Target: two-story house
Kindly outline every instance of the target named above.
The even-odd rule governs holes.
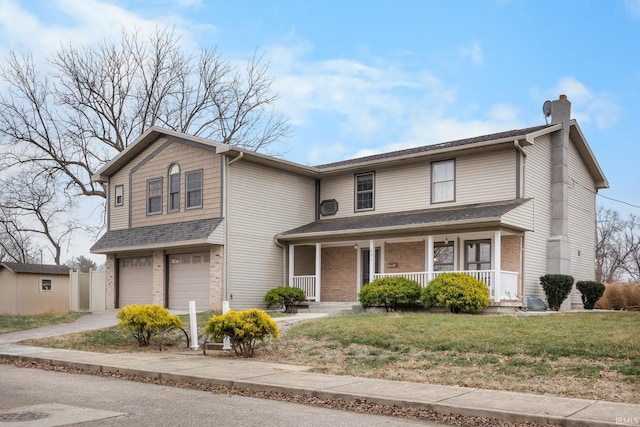
[[[232,308],[263,307],[262,299],[267,290],[283,284],[303,288],[311,301],[354,302],[362,285],[379,276],[403,275],[424,284],[443,271],[465,271],[486,282],[495,308],[524,306],[526,296],[544,297],[538,278],[547,273],[572,274],[578,281],[594,278],[596,191],[609,185],[577,123],[570,119],[570,102],[563,96],[548,105],[552,123],[548,124],[311,167],[153,127],[105,166],[94,178],[108,185],[108,231],[91,250],[107,255],[107,304],[117,307],[132,303],[152,303],[183,309],[191,299],[200,306],[219,310],[226,299]],[[580,295],[575,291],[567,304],[580,305]]]

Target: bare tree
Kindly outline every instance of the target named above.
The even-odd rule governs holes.
[[[596,271],[596,280],[605,283],[612,283],[620,280],[626,275],[638,280],[640,276],[637,261],[634,268],[634,259],[640,259],[640,225],[636,216],[630,215],[628,220],[622,219],[616,210],[599,207],[597,211]]]
[[[24,247],[24,243],[32,243],[36,236],[40,237],[42,242],[46,242],[45,247],[50,250],[55,263],[60,266],[60,259],[63,247],[69,242],[73,234],[80,226],[68,217],[67,209],[73,206],[63,206],[55,188],[55,183],[53,176],[35,171],[22,172],[8,180],[0,181],[4,192],[0,199],[0,207],[5,214],[5,218],[12,219],[3,223],[8,236],[20,236],[11,238],[15,249],[14,253],[26,254],[19,256],[21,260],[29,258],[29,247]],[[67,197],[63,201],[70,201]]]
[[[101,185],[91,182],[90,177],[116,153],[125,149],[132,141],[154,125],[253,150],[266,150],[271,143],[287,136],[290,131],[285,119],[273,110],[277,96],[271,93],[271,81],[267,73],[268,67],[261,56],[254,55],[243,70],[226,61],[216,49],[203,50],[196,57],[185,54],[174,31],[164,27],[145,39],[139,32],[123,33],[120,42],[104,41],[97,45],[81,48],[71,46],[61,47],[50,61],[50,71],[43,73],[37,69],[31,56],[20,57],[14,52],[0,68],[0,77],[9,87],[0,97],[0,136],[5,150],[0,171],[16,165],[33,164],[46,171],[62,184],[61,188],[76,194],[105,197],[105,192]]]
[[[36,251],[31,242],[31,235],[20,231],[22,227],[19,220],[13,212],[5,212],[4,208],[0,205],[0,262],[8,261],[9,262],[28,263],[36,261],[37,257]]]

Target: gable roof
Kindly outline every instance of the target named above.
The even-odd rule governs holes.
[[[458,230],[461,225],[477,226],[481,224],[488,225],[500,225],[502,216],[521,205],[529,201],[531,199],[515,199],[506,201],[474,204],[461,206],[427,209],[380,214],[365,215],[361,216],[319,220],[285,232],[277,236],[278,239],[285,241],[309,238],[328,237],[333,237],[362,234],[374,231],[378,234],[382,232],[413,232],[422,229],[444,228],[455,224]]]
[[[5,268],[14,273],[36,274],[57,275],[69,275],[70,267],[63,265],[28,264],[27,263],[2,262],[0,265]]]
[[[208,219],[198,220],[166,224],[138,227],[136,228],[108,231],[91,247],[90,252],[103,254],[125,250],[163,248],[182,245],[186,243],[191,244],[206,244],[210,235],[222,222],[223,218],[212,218]]]

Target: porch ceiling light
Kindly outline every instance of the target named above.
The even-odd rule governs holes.
[[[354,245],[354,249],[357,250],[358,249],[358,245],[356,242]]]

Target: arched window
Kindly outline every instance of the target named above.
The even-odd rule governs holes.
[[[169,199],[168,208],[168,212],[175,212],[180,210],[180,169],[179,165],[174,163],[169,167],[168,174],[169,177],[168,182],[169,183],[168,188],[169,194],[168,201]]]

